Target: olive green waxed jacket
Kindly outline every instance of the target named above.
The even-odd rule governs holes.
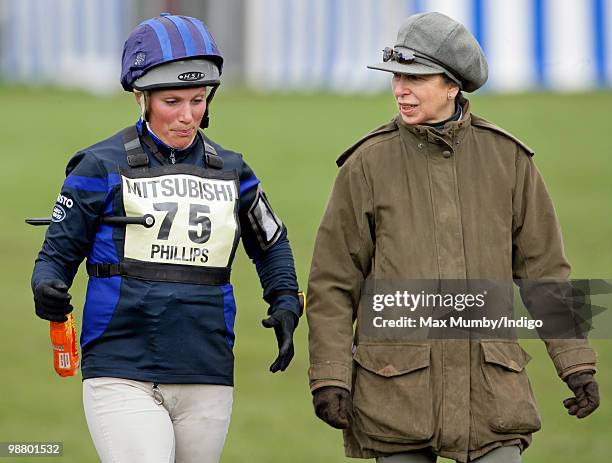
[[[470,113],[468,100],[462,100],[465,114],[460,121],[447,123],[442,130],[404,124],[399,116],[362,139],[338,158],[339,172],[317,235],[307,291],[310,362],[309,375],[311,390],[331,385],[351,390],[353,405],[350,429],[344,431],[346,456],[366,458],[430,447],[436,454],[464,462],[478,457],[501,445],[529,446],[531,434],[540,428],[540,419],[525,368],[530,358],[517,341],[456,339],[382,342],[361,336],[357,324],[361,285],[367,277],[378,280],[455,279],[567,279],[571,270],[564,254],[560,229],[550,197],[532,159],[533,151],[507,132]],[[560,377],[585,369],[595,369],[596,356],[586,340],[548,339],[544,343]]]

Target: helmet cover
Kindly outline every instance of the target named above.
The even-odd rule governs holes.
[[[223,62],[223,58],[212,36],[203,22],[193,17],[173,15],[164,12],[158,17],[143,22],[134,29],[125,42],[122,57],[121,84],[126,91],[145,90],[156,88],[168,88],[200,85],[213,86],[219,85]],[[167,63],[173,63],[170,67]]]

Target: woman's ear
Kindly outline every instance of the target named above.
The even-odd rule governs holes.
[[[450,86],[449,84],[448,95],[448,99],[450,100],[455,99],[459,92],[459,86],[455,84],[451,84]]]

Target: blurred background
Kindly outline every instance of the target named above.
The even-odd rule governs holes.
[[[487,90],[502,91],[547,88],[558,90],[579,90],[609,86],[612,81],[612,0],[226,0],[222,1],[186,0],[0,0],[0,73],[6,80],[82,87],[93,92],[120,91],[117,78],[123,41],[131,29],[141,21],[165,11],[202,18],[209,27],[226,58],[225,78],[227,82],[261,90],[331,90],[345,93],[366,91],[377,92],[386,87],[388,81],[384,75],[367,71],[365,65],[380,60],[382,48],[393,45],[399,22],[408,15],[424,11],[440,11],[463,23],[473,32],[488,56],[491,74]]]
[[[24,225],[23,218],[49,216],[64,177],[64,167],[72,154],[134,123],[140,113],[131,96],[121,91],[118,73],[123,42],[134,25],[163,11],[200,17],[209,27],[226,59],[222,85],[212,105],[209,136],[226,147],[242,152],[259,177],[275,209],[287,225],[301,285],[306,285],[314,237],[336,173],[335,158],[362,135],[392,118],[396,111],[387,74],[364,68],[380,60],[383,47],[393,45],[400,20],[417,11],[441,11],[464,23],[475,34],[490,59],[490,83],[470,98],[473,111],[514,133],[536,151],[535,161],[545,178],[561,222],[574,278],[612,278],[612,0],[216,0],[0,0],[0,193],[3,215],[0,231],[0,366],[0,441],[64,441],[64,456],[54,462],[97,461],[82,411],[80,378],[60,379],[53,370],[47,322],[35,318],[29,282],[32,266],[44,238],[44,229]],[[274,335],[259,325],[266,312],[255,270],[244,253],[239,251],[232,276],[238,302],[234,414],[222,462],[344,462],[341,434],[314,418],[307,381],[307,326],[303,319],[296,333],[296,357],[286,373],[273,375],[266,370],[277,354]],[[534,358],[528,368],[544,424],[524,458],[525,463],[545,462],[608,461],[612,452],[612,371],[612,341],[596,338],[602,406],[583,422],[567,416],[561,402],[571,393],[559,379],[540,341],[522,342]],[[86,277],[82,268],[72,290],[79,332]]]

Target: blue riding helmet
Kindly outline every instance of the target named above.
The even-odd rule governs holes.
[[[192,17],[163,13],[158,17],[143,22],[134,29],[125,42],[122,59],[121,84],[126,91],[145,91],[163,88],[173,88],[203,86],[209,87],[207,98],[207,108],[201,124],[203,128],[208,126],[208,107],[220,82],[223,63],[223,58],[212,36],[202,21]]]

